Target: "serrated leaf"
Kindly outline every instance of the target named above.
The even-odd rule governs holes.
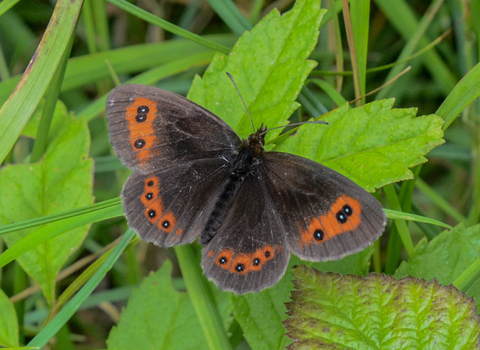
[[[292,282],[292,267],[296,265],[303,264],[307,266],[312,266],[323,271],[332,271],[340,273],[353,273],[361,275],[367,274],[369,266],[369,262],[373,251],[373,247],[369,247],[364,250],[355,254],[346,257],[340,260],[316,263],[302,261],[296,256],[291,257],[285,276],[273,287],[257,293],[251,293],[244,295],[232,295],[233,311],[235,318],[242,328],[245,338],[252,349],[261,350],[282,349],[291,342],[288,338],[284,337],[285,330],[282,321],[286,319],[286,310],[285,303],[290,300],[290,292],[293,287]]]
[[[447,285],[453,282],[472,264],[477,260],[480,255],[480,224],[468,228],[458,227],[453,230],[444,231],[429,242],[424,239],[419,242],[415,249],[414,254],[410,256],[408,262],[403,262],[397,270],[395,274],[396,279],[409,275],[428,280],[435,278],[441,285]],[[474,297],[477,302],[480,302],[480,288],[475,285],[466,290],[466,294]]]
[[[409,168],[427,161],[424,157],[430,150],[444,142],[442,127],[444,122],[440,117],[433,115],[415,117],[417,109],[392,109],[394,99],[373,102],[359,108],[351,109],[346,105],[326,115],[323,119],[329,125],[303,124],[295,135],[287,138],[274,149],[276,150],[296,154],[319,162],[328,167],[341,173],[369,191],[373,190],[390,183],[413,178],[413,175]]]
[[[452,286],[443,287],[434,280],[430,282],[410,277],[398,281],[391,276],[371,274],[366,277],[360,277],[351,275],[343,276],[331,273],[326,274],[300,265],[294,272],[296,291],[292,293],[292,302],[287,304],[290,318],[284,322],[288,331],[287,335],[298,342],[289,345],[289,349],[432,349],[438,350],[467,349],[479,349],[480,321],[474,302]]]
[[[57,106],[49,135],[49,142],[45,155],[39,162],[32,164],[7,165],[0,170],[0,206],[2,210],[0,214],[0,225],[8,224],[57,213],[87,205],[92,203],[93,161],[88,156],[90,141],[88,126],[85,120],[78,120],[68,114],[65,108],[60,102]],[[83,227],[48,241],[23,255],[17,259],[22,267],[41,287],[48,301],[52,303],[54,299],[55,283],[56,275],[69,256],[81,243],[89,227]],[[7,234],[3,236],[9,247],[39,228],[33,228]]]
[[[374,250],[374,246],[369,246],[362,251],[345,257],[340,260],[328,261],[321,262],[315,263],[308,263],[304,262],[304,265],[308,266],[313,267],[323,272],[334,272],[342,274],[353,274],[362,276],[367,274],[369,272],[371,257]]]
[[[19,334],[17,316],[13,304],[5,294],[1,288],[0,291],[0,346],[7,347],[19,347]]]
[[[228,72],[232,74],[250,112],[257,128],[264,122],[269,128],[287,124],[287,120],[298,106],[295,100],[307,76],[317,63],[306,60],[316,44],[319,34],[318,30],[324,11],[320,9],[320,0],[297,0],[293,9],[281,16],[276,9],[272,11],[250,32],[245,32],[238,41],[228,57],[222,54],[217,54],[202,78],[196,77],[190,90],[188,97],[211,111],[227,122],[241,137],[247,137],[252,131],[251,123],[237,92],[224,72]],[[268,134],[270,138],[281,131],[275,130]]]
[[[160,269],[143,280],[139,288],[133,292],[129,299],[127,307],[122,311],[120,321],[116,327],[112,328],[107,341],[108,349],[172,349],[208,349],[208,345],[188,294],[179,292],[174,289],[171,277],[172,265],[167,260]],[[214,294],[225,323],[227,323],[229,311],[229,301],[227,293],[220,293],[217,288]]]

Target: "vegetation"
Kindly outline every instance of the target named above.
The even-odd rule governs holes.
[[[280,349],[285,348],[400,349],[423,348],[448,349],[475,349],[480,333],[476,304],[480,299],[480,198],[479,79],[480,1],[330,0],[263,1],[233,2],[226,0],[170,2],[111,0],[5,0],[0,3],[0,295],[0,346],[63,349],[177,349]],[[286,274],[277,285],[261,292],[239,295],[221,291],[203,276],[199,262],[201,247],[198,243],[166,249],[142,242],[125,222],[119,192],[131,172],[116,157],[108,140],[104,101],[113,86],[125,83],[150,84],[185,95],[220,116],[243,138],[253,131],[245,110],[225,71],[232,73],[258,128],[262,122],[271,127],[317,118],[330,124],[304,124],[296,129],[274,130],[267,135],[267,149],[299,154],[337,170],[377,196],[390,219],[384,234],[373,246],[338,261],[311,263],[292,256]]]

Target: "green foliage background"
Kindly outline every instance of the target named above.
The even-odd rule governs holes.
[[[311,265],[322,271],[365,276],[370,270],[398,277],[413,276],[453,286],[480,301],[479,226],[480,209],[478,96],[480,92],[479,27],[480,0],[424,1],[385,0],[367,1],[331,1],[303,0],[281,2],[217,0],[161,3],[153,1],[97,0],[5,0],[0,3],[0,273],[0,347],[37,346],[61,349],[142,348],[278,349],[301,346],[285,336],[284,322],[292,290],[292,265]],[[244,138],[251,132],[250,121],[225,71],[234,77],[257,127],[262,123],[272,127],[319,117],[330,125],[306,124],[282,134],[280,128],[269,133],[267,148],[308,157],[342,173],[379,197],[392,219],[381,239],[366,250],[338,261],[311,264],[292,256],[286,276],[274,287],[258,293],[239,296],[222,292],[203,277],[199,264],[200,245],[162,249],[140,242],[124,221],[118,194],[129,173],[111,151],[105,121],[105,99],[111,88],[120,83],[152,84],[185,95],[219,115]],[[452,313],[468,310],[468,317],[444,323],[447,336],[440,340],[449,346],[475,346],[480,328],[470,305],[456,293],[449,309]],[[296,289],[323,280],[319,288],[331,282],[333,297],[353,279],[309,279],[315,275],[305,271],[296,275]],[[349,294],[338,309],[328,309],[327,323],[350,314],[342,309],[363,300]],[[383,342],[363,328],[357,336],[373,347],[396,348],[395,342]],[[289,320],[285,323],[293,339],[301,339],[307,325]],[[366,346],[352,340],[325,336],[328,344],[353,348]],[[444,298],[449,289],[414,281],[411,288],[435,289]],[[423,341],[426,335],[397,332],[396,337]],[[470,330],[468,336],[449,331],[447,323]],[[401,307],[389,304],[384,310],[393,318]],[[299,309],[303,315],[318,307],[304,303]],[[427,222],[451,228],[445,232]],[[370,289],[373,277],[361,288]],[[304,343],[319,345],[317,338]],[[392,283],[390,279],[374,283]]]

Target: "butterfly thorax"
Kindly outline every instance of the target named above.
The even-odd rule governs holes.
[[[234,159],[229,177],[225,184],[203,229],[199,241],[200,244],[207,244],[215,235],[218,229],[225,218],[228,211],[232,204],[235,197],[245,180],[247,176],[254,174],[257,170],[258,165],[263,162],[264,140],[267,128],[262,125],[256,132],[250,135],[248,139],[241,142],[237,155]]]

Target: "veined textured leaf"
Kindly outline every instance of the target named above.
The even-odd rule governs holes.
[[[167,260],[160,269],[143,280],[139,288],[131,294],[127,306],[122,312],[120,321],[116,327],[112,328],[107,341],[108,348],[121,350],[126,349],[169,349],[173,350],[178,349],[186,350],[191,349],[208,349],[208,345],[200,324],[190,300],[188,294],[179,292],[175,290],[170,276],[172,269],[171,263]],[[216,289],[214,294],[225,324],[229,321],[230,307],[228,295]]]
[[[369,247],[362,251],[339,260],[316,263],[301,261],[297,256],[292,256],[284,277],[273,287],[257,293],[251,293],[244,295],[232,295],[233,310],[235,318],[242,328],[245,338],[248,342],[251,348],[257,350],[263,350],[282,349],[291,342],[288,338],[284,336],[285,330],[282,321],[286,319],[287,308],[284,304],[290,300],[290,291],[293,287],[292,282],[292,267],[296,265],[303,264],[314,267],[322,271],[363,275],[368,274],[370,259],[373,251],[373,247]]]
[[[320,0],[297,0],[292,10],[280,16],[277,10],[272,11],[250,32],[246,32],[238,41],[228,57],[222,54],[217,54],[202,78],[196,77],[188,96],[192,100],[213,112],[224,120],[243,138],[252,133],[251,123],[238,94],[225,72],[232,74],[250,112],[257,128],[263,123],[270,128],[287,124],[287,120],[298,106],[295,100],[302,87],[307,76],[317,63],[306,60],[316,44],[319,34],[318,30],[324,11],[320,9]],[[276,129],[266,136],[270,138],[281,131]]]
[[[419,242],[415,249],[414,254],[410,256],[408,262],[403,262],[397,270],[395,274],[396,279],[409,275],[428,280],[435,278],[441,285],[447,285],[452,283],[472,264],[477,260],[480,254],[480,224],[468,228],[458,227],[453,230],[446,230],[429,242],[424,239]],[[480,302],[480,290],[478,282],[466,290],[466,294],[474,297],[477,302]]]
[[[5,347],[19,347],[19,336],[18,323],[17,316],[13,304],[5,294],[1,288],[0,290],[0,346]]]
[[[413,175],[409,168],[427,161],[424,157],[430,150],[444,142],[442,127],[444,122],[440,117],[433,115],[415,117],[417,109],[392,109],[394,99],[375,101],[360,108],[351,109],[346,105],[326,115],[323,119],[329,125],[313,124],[305,124],[298,128],[298,132],[277,145],[276,150],[296,154],[319,162],[341,173],[369,191],[391,183],[412,178]]]
[[[0,214],[0,224],[8,224],[42,216],[57,213],[87,205],[92,203],[93,162],[88,156],[90,137],[86,121],[77,119],[68,115],[66,108],[58,102],[49,136],[49,143],[45,155],[38,163],[30,164],[7,165],[0,170],[0,206],[2,210]],[[87,232],[87,227],[83,227],[48,241],[23,255],[18,260],[23,269],[40,285],[47,299],[51,303],[54,299],[55,277],[68,257],[81,243]],[[3,236],[6,242],[10,247],[38,227],[8,234]]]
[[[289,345],[289,349],[390,349],[394,350],[409,349],[429,349],[442,350],[465,349],[479,349],[480,321],[474,302],[452,286],[445,287],[440,285],[434,280],[430,282],[410,277],[398,281],[391,276],[371,274],[364,278],[352,275],[342,276],[331,273],[325,274],[313,269],[300,266],[294,269],[294,282],[296,289],[292,294],[292,302],[287,304],[290,318],[284,322],[288,331],[287,335],[298,342]]]

